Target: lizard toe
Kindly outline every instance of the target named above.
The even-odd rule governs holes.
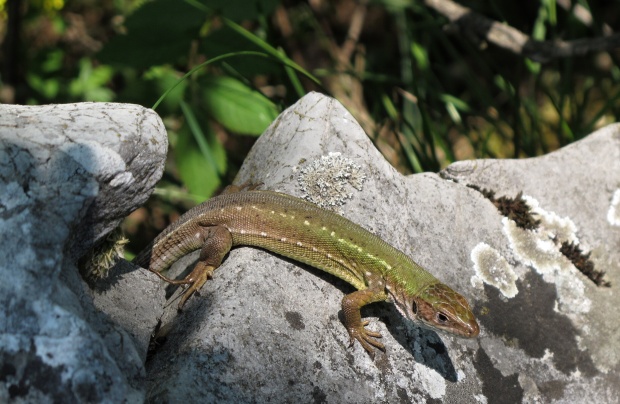
[[[385,346],[374,338],[382,338],[382,335],[378,332],[370,331],[365,328],[369,323],[369,321],[363,321],[359,326],[354,328],[348,329],[350,336],[350,346],[354,345],[353,344],[356,339],[362,346],[370,355],[374,357],[374,352],[376,348],[385,352]]]

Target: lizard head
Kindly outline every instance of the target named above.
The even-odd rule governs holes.
[[[400,299],[395,299],[396,305],[403,315],[413,321],[418,322],[427,328],[438,330],[464,337],[472,338],[478,336],[479,332],[479,326],[471,309],[465,298],[447,286],[441,283],[436,283],[428,286],[415,296],[407,296],[407,294],[402,294]]]

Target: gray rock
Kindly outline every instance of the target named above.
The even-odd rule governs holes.
[[[479,290],[484,289],[485,315],[480,318],[489,338],[481,338],[481,347],[477,353],[477,367],[484,393],[490,397],[521,397],[528,402],[618,402],[620,395],[620,330],[617,326],[620,297],[616,290],[620,284],[620,124],[610,125],[571,145],[542,157],[520,160],[483,160],[458,162],[448,167],[442,174],[446,178],[495,191],[497,195],[514,196],[521,191],[540,224],[536,231],[526,231],[515,226],[515,222],[506,218],[501,219],[501,230],[482,240],[472,252],[475,273],[471,280]],[[611,283],[611,287],[598,286],[578,270],[559,250],[563,242],[572,243],[589,255],[595,269],[607,272],[605,279]]]
[[[618,269],[620,178],[620,126],[612,126],[555,153],[535,159],[461,162],[438,174],[400,175],[384,160],[349,113],[337,101],[313,92],[282,113],[258,140],[243,166],[235,183],[263,183],[262,187],[306,198],[336,211],[384,238],[470,300],[482,325],[481,337],[469,340],[424,330],[404,320],[392,305],[382,303],[369,306],[362,314],[372,320],[369,328],[381,332],[388,351],[371,359],[358,344],[348,348],[348,336],[339,316],[341,298],[353,288],[319,271],[253,248],[235,248],[198,296],[190,299],[181,315],[168,314],[164,341],[147,365],[149,402],[304,402],[357,403],[441,401],[459,403],[490,402],[614,402],[620,394],[618,370],[620,332],[616,307],[620,304],[615,288],[620,284]],[[516,230],[513,220],[504,219],[492,203],[467,185],[471,183],[512,197],[522,190],[543,223],[539,231]],[[596,267],[606,269],[613,288],[597,287],[558,252],[558,244],[564,237],[591,252]],[[195,254],[179,262],[171,271],[181,272],[197,259]]]
[[[153,306],[152,299],[157,299],[158,283],[145,276],[126,275],[140,280],[124,290],[123,274],[118,276],[113,293],[100,292],[98,300],[101,305],[115,293],[128,295],[124,300],[129,312],[112,317],[96,309],[91,291],[81,279],[76,266],[77,259],[105,237],[126,215],[144,202],[161,176],[167,150],[167,136],[161,120],[153,111],[135,105],[83,103],[34,107],[9,105],[0,105],[0,243],[3,259],[0,263],[0,343],[0,402],[137,402],[144,398],[144,360],[149,333],[157,321],[153,315],[136,320],[131,331],[118,326],[131,322],[123,319],[144,307]],[[152,297],[148,299],[130,298],[140,287]]]
[[[339,314],[342,296],[353,288],[322,272],[253,248],[236,248],[197,296],[191,298],[181,314],[175,311],[179,290],[165,304],[162,283],[153,275],[128,263],[119,264],[108,280],[89,289],[78,274],[74,261],[107,235],[122,217],[144,201],[162,173],[167,143],[162,123],[152,111],[130,105],[94,104],[36,107],[0,106],[0,242],[5,258],[0,264],[2,310],[0,314],[0,402],[142,402],[317,402],[370,403],[393,402],[617,402],[620,395],[620,330],[617,326],[620,229],[620,125],[613,125],[555,153],[535,159],[458,162],[439,174],[400,175],[384,160],[348,112],[333,99],[312,92],[279,116],[253,148],[235,182],[263,183],[262,187],[303,197],[338,212],[384,238],[470,300],[482,326],[480,338],[467,340],[422,329],[404,320],[395,308],[385,302],[368,306],[362,314],[371,321],[370,329],[381,332],[388,351],[371,359],[358,344],[351,347]],[[540,224],[537,230],[522,230],[500,213],[472,184],[512,198],[521,191]],[[611,284],[611,288],[597,286],[558,251],[563,240],[578,245]],[[196,261],[196,254],[181,258],[170,272],[179,276]],[[150,359],[145,359],[149,337],[159,319],[163,321]]]

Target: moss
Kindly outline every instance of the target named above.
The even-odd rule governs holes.
[[[590,253],[585,254],[578,245],[566,241],[561,244],[560,252],[570,260],[575,267],[598,286],[611,287],[611,282],[603,280],[605,273],[604,271],[595,270],[594,263],[589,259]]]
[[[522,192],[520,192],[513,198],[503,196],[495,199],[495,192],[490,190],[484,189],[477,186],[469,184],[468,187],[478,191],[479,192],[493,203],[503,216],[507,217],[512,220],[521,228],[527,230],[533,230],[539,227],[540,221],[534,218],[530,208],[522,197]]]

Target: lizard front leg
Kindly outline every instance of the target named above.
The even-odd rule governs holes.
[[[387,299],[387,294],[385,291],[385,284],[382,278],[378,275],[367,275],[367,280],[368,288],[356,291],[345,296],[342,301],[342,308],[344,316],[344,323],[350,337],[351,346],[356,339],[370,355],[374,357],[374,347],[384,351],[385,346],[374,338],[382,338],[380,333],[367,330],[365,326],[369,324],[367,320],[362,322],[361,317],[361,307],[374,302],[383,301]]]

